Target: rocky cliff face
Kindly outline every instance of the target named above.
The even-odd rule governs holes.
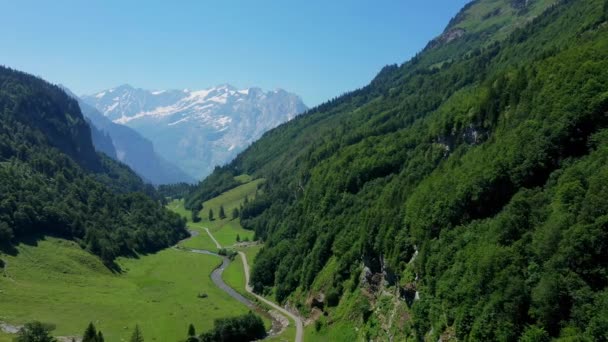
[[[155,150],[151,141],[145,138],[131,128],[113,122],[73,93],[66,86],[60,86],[68,95],[77,101],[82,113],[91,128],[92,140],[96,150],[104,153],[110,157],[127,165],[147,182],[156,185],[177,183],[182,182],[193,183],[195,179],[161,157]]]
[[[153,142],[156,149],[164,158],[177,165],[193,177],[200,178],[210,173],[214,166],[224,164],[268,130],[294,117],[307,109],[299,97],[283,90],[265,91],[258,88],[239,89],[226,85],[198,91],[183,90],[149,91],[124,85],[89,96],[83,96],[84,101],[93,106],[105,116],[115,122],[131,127]]]

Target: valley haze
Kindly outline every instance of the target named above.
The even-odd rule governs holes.
[[[305,111],[307,107],[298,96],[281,89],[267,91],[257,88],[238,89],[226,84],[202,90],[146,90],[124,85],[81,97],[84,102],[95,108],[103,115],[115,123],[130,127],[152,142],[155,149],[162,157],[186,172],[191,178],[201,179],[212,171],[214,167],[227,163],[251,143],[261,137],[264,132],[294,118]]]

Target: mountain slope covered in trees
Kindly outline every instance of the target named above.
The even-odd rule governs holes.
[[[97,150],[104,153],[114,159],[126,164],[146,181],[156,185],[163,184],[170,184],[183,182],[194,183],[194,179],[174,165],[165,160],[157,154],[152,143],[134,130],[124,125],[114,123],[95,108],[88,104],[64,86],[60,86],[68,95],[77,101],[83,115],[88,120],[91,127],[93,144]]]
[[[576,336],[581,340],[607,340],[608,258],[608,158],[608,0],[521,1],[517,0],[479,0],[471,2],[452,21],[444,33],[406,64],[385,67],[368,86],[325,103],[267,133],[228,165],[217,169],[190,194],[185,204],[195,209],[210,192],[231,187],[230,177],[245,173],[267,179],[258,196],[243,209],[240,221],[266,243],[256,260],[251,279],[254,290],[273,294],[279,302],[289,301],[305,314],[325,310],[315,327],[319,334],[341,331],[333,339],[409,337],[433,340],[437,339],[535,341]]]
[[[116,256],[157,250],[169,246],[187,235],[183,220],[163,208],[160,198],[152,187],[147,185],[127,167],[95,151],[91,139],[91,131],[82,115],[77,102],[58,87],[30,75],[0,66],[0,194],[0,247],[10,252],[10,244],[44,234],[74,239],[83,247],[102,258],[107,263],[111,263]]]

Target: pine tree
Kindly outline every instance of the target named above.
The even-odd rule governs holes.
[[[95,327],[92,322],[90,322],[85,331],[82,340],[82,342],[97,342],[97,332]]]
[[[209,209],[209,214],[208,216],[210,221],[213,221],[214,219],[214,214],[212,209]]]
[[[97,342],[104,342],[104,338],[102,332],[100,331],[98,331],[97,338]]]
[[[239,216],[239,210],[238,208],[234,208],[232,213],[232,217],[233,219],[237,219]]]
[[[237,242],[240,242],[241,241],[240,236],[241,235],[237,234],[236,239]]]
[[[225,219],[226,217],[223,205],[221,205],[219,211],[219,218],[221,219]]]
[[[193,325],[194,324],[190,324],[188,328],[188,336],[192,337],[196,335],[195,328]]]
[[[194,209],[191,213],[191,217],[192,221],[193,222],[195,223],[200,222],[199,212],[195,210]]]
[[[144,342],[144,339],[142,334],[138,325],[136,325],[130,340],[130,342]]]

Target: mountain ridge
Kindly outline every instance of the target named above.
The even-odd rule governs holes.
[[[194,183],[195,179],[191,177],[174,165],[165,160],[156,153],[152,142],[142,136],[137,132],[127,126],[115,123],[110,120],[100,113],[97,109],[86,103],[72,92],[66,86],[61,86],[71,97],[77,100],[84,116],[89,120],[92,125],[93,137],[93,142],[99,150],[116,160],[127,164],[147,181],[155,185],[179,183],[181,182]]]
[[[607,284],[606,202],[600,199],[607,183],[608,73],[608,0],[539,1],[479,0],[464,8],[462,13],[477,13],[447,27],[464,31],[427,48],[405,64],[385,67],[369,85],[329,101],[270,131],[237,156],[233,162],[217,169],[186,198],[186,206],[195,210],[208,192],[229,187],[233,176],[245,173],[266,180],[258,196],[241,210],[241,223],[265,242],[252,267],[251,282],[256,292],[267,294],[317,320],[309,335],[321,340],[442,340],[503,341],[605,340]]]
[[[307,109],[299,97],[281,89],[266,91],[256,87],[240,89],[226,84],[201,90],[160,90],[152,91],[125,85],[120,86],[82,97],[85,102],[99,110],[103,115],[117,123],[126,125],[134,129],[151,141],[163,158],[175,164],[196,179],[209,173],[216,166],[230,161],[235,155],[267,130],[291,119]]]
[[[100,257],[108,267],[117,270],[113,260],[118,256],[158,250],[175,243],[187,235],[184,221],[178,216],[167,211],[162,204],[162,199],[152,186],[146,184],[128,167],[95,150],[90,128],[76,100],[59,87],[29,74],[0,66],[0,168],[0,191],[3,195],[0,204],[0,250],[4,253],[16,254],[14,245],[26,241],[34,241],[48,235],[75,240],[82,248]]]

